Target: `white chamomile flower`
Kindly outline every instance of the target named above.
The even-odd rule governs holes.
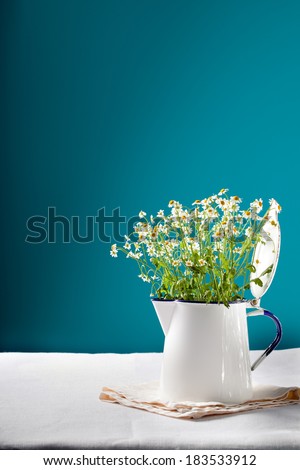
[[[131,245],[127,240],[124,246],[124,247],[126,250],[130,250],[131,249]]]
[[[127,254],[127,258],[139,259],[144,255],[140,252],[135,252],[137,253],[130,252]]]
[[[233,201],[234,203],[238,203],[237,204],[242,202],[242,199],[238,196],[231,196],[230,199],[230,201]]]
[[[200,202],[200,203],[203,208],[206,209],[209,204],[209,200],[206,198],[204,199]]]
[[[174,208],[178,210],[179,212],[182,208],[182,203],[181,205],[178,201],[174,201]]]
[[[182,230],[184,234],[185,235],[190,235],[192,231],[192,229],[188,226],[184,226],[183,228],[182,226]]]
[[[156,252],[154,247],[153,246],[149,246],[147,249],[147,253],[150,254],[148,255],[152,257],[156,255]]]
[[[234,201],[230,201],[228,205],[228,210],[231,212],[238,212],[240,208],[240,206],[236,203]]]
[[[245,231],[245,235],[249,238],[253,235],[253,231],[251,227],[248,227]]]
[[[210,206],[208,206],[205,210],[205,214],[209,219],[213,219],[218,217],[219,215],[219,214],[216,209],[215,209]]]
[[[235,217],[235,221],[240,224],[243,222],[243,218],[241,214],[237,214]]]
[[[251,217],[251,211],[249,210],[245,210],[247,211],[242,211],[241,215],[242,215],[243,218],[248,219]]]
[[[158,233],[158,231],[154,229],[150,234],[151,239],[153,240],[157,239]]]
[[[141,274],[137,276],[143,280],[143,282],[151,283],[150,282],[150,278],[144,274]]]
[[[218,195],[222,195],[226,193],[227,191],[228,193],[228,189],[224,189],[224,188],[220,190],[218,194]]]
[[[206,265],[208,263],[203,259],[199,259],[199,265],[202,266]]]
[[[200,205],[201,204],[201,200],[196,200],[191,204],[194,205]]]
[[[257,213],[258,213],[262,210],[263,206],[263,202],[261,198],[259,199],[255,199],[250,205],[251,209],[255,211]]]
[[[176,202],[177,201],[171,200],[170,199],[168,206],[169,208],[174,207],[174,206]]]
[[[164,217],[164,210],[159,210],[157,214],[157,217],[162,218]]]
[[[198,241],[197,241],[193,241],[192,244],[192,249],[197,252],[198,250],[199,252],[200,246]]]
[[[181,262],[181,261],[177,259],[178,260],[173,260],[172,263],[172,265],[176,267],[180,266]]]
[[[182,220],[187,221],[190,219],[190,215],[188,211],[186,210],[182,211],[181,210],[179,215]]]
[[[221,198],[217,198],[216,201],[218,207],[224,211],[228,208],[228,201],[225,199]]]
[[[139,214],[139,218],[144,218],[146,216],[146,212],[142,211],[140,211]]]
[[[216,230],[213,235],[213,238],[217,239],[222,237],[222,235],[223,235],[221,230]]]
[[[185,264],[187,264],[185,265],[189,267],[193,266],[193,262],[191,260],[187,260]]]
[[[137,233],[142,229],[142,225],[141,222],[137,222],[139,223],[136,223],[134,227],[134,231]]]
[[[169,232],[169,230],[168,226],[164,225],[159,225],[158,230],[160,232],[165,234],[166,236]]]
[[[111,247],[110,254],[112,257],[116,257],[118,256],[117,251],[117,245],[115,244],[114,243]]]
[[[221,253],[224,252],[224,247],[222,243],[218,241],[219,242],[215,242],[213,246],[214,251],[221,252]]]

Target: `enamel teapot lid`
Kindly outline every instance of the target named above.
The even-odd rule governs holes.
[[[277,266],[279,257],[281,236],[279,223],[278,222],[278,210],[276,205],[272,205],[268,214],[269,218],[264,225],[261,231],[262,241],[258,242],[255,248],[253,256],[252,263],[256,268],[256,272],[250,274],[250,281],[256,278],[260,278],[263,284],[261,286],[253,282],[250,282],[250,290],[255,300],[259,300],[266,292],[271,285]],[[270,271],[263,275],[262,275],[265,271]]]

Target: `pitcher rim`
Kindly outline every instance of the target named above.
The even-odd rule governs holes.
[[[205,305],[226,305],[222,302],[207,302],[209,303],[198,301],[193,300],[173,299],[164,299],[154,298],[155,297],[151,298],[151,301],[166,302],[176,302],[187,303]],[[234,304],[245,303],[249,301],[246,299],[239,299],[239,300],[228,302],[229,305]]]

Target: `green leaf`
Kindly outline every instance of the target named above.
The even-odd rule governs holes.
[[[254,279],[250,282],[253,282],[257,285],[261,287],[263,287],[263,283],[260,278],[255,278],[257,279]]]
[[[273,264],[271,264],[268,268],[261,273],[260,276],[261,277],[272,272],[273,266]]]
[[[246,268],[251,272],[254,273],[256,272],[256,267],[252,264],[248,264]]]

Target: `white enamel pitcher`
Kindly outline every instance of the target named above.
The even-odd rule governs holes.
[[[280,247],[280,231],[279,224],[275,227],[267,222],[264,227],[263,232],[265,243],[258,243],[254,253],[254,259],[260,259],[260,270],[251,275],[250,279],[258,276],[273,263],[272,272],[261,277],[263,287],[250,282],[253,299],[231,303],[228,308],[222,304],[206,304],[197,302],[175,301],[152,299],[158,317],[165,336],[164,349],[160,385],[161,398],[167,401],[176,402],[186,401],[203,402],[239,403],[252,399],[252,389],[251,372],[270,354],[280,341],[282,334],[281,324],[277,317],[267,310],[259,307],[261,298],[271,284],[277,265]],[[264,315],[275,321],[277,332],[275,339],[259,358],[250,366],[247,320],[248,316]],[[273,218],[277,218],[277,214],[272,214]]]

